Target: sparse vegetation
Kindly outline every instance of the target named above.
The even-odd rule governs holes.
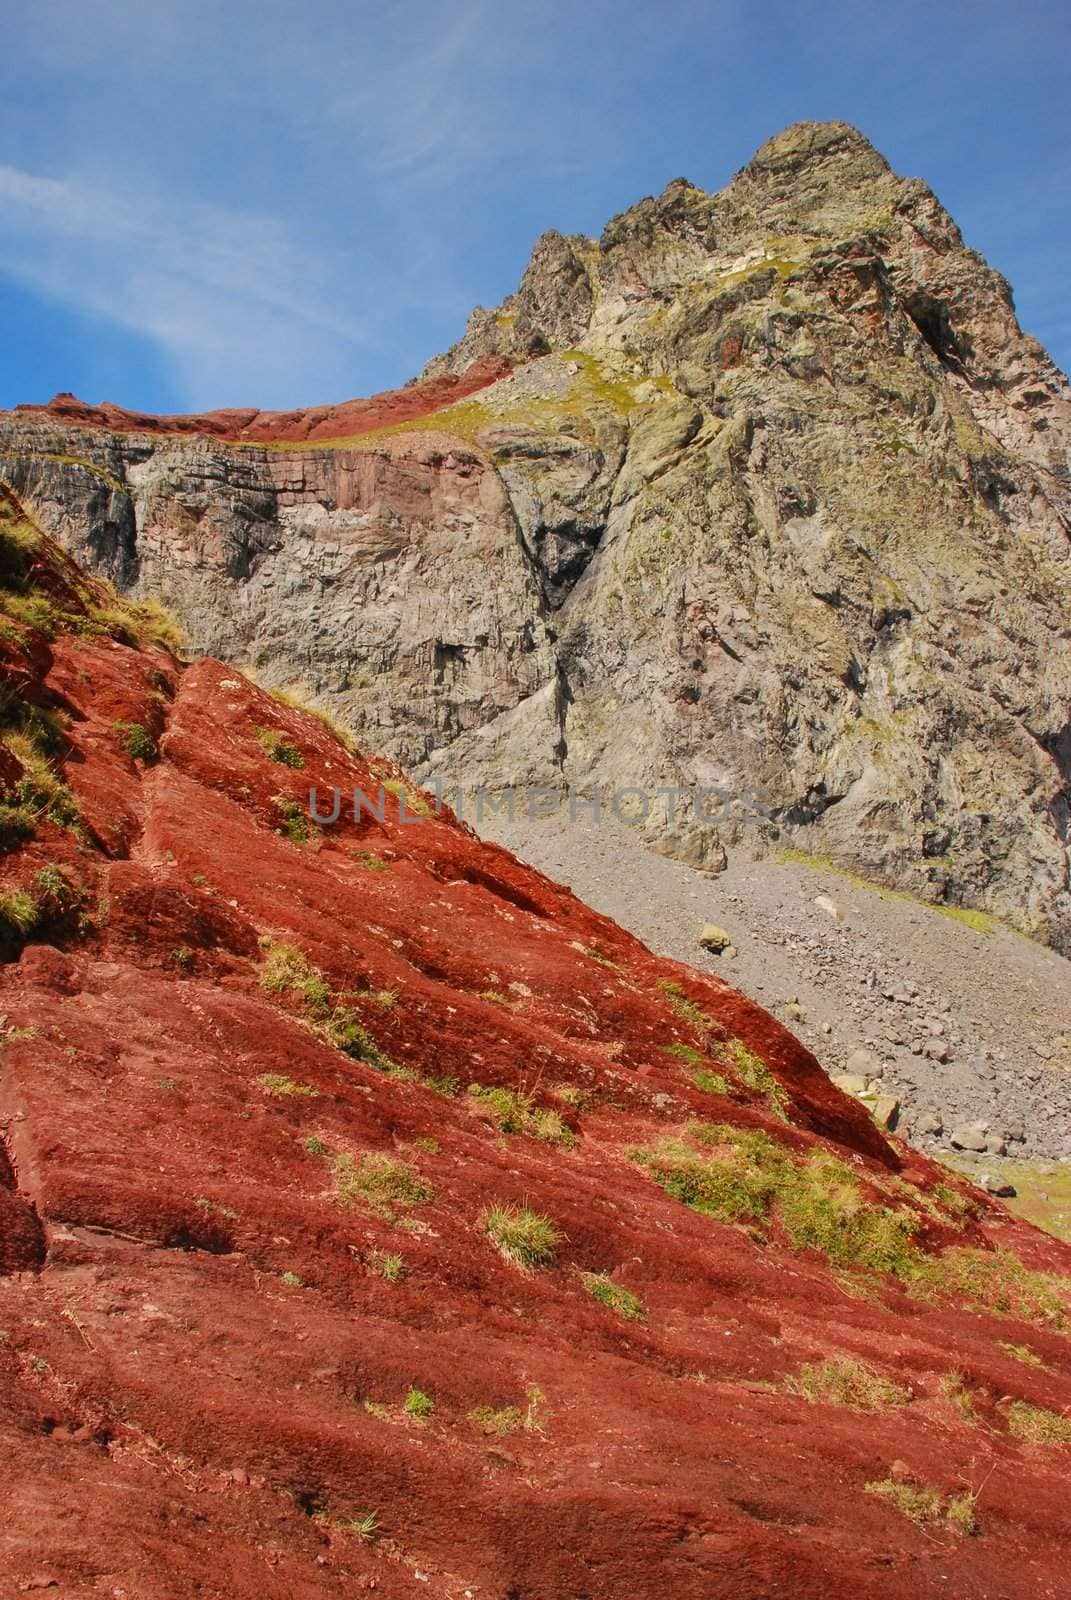
[[[308,843],[310,836],[310,823],[306,814],[298,803],[281,794],[272,797],[271,804],[279,814],[281,823],[277,831],[285,836],[293,843],[300,845]]]
[[[405,1072],[380,1048],[355,1011],[337,999],[325,977],[296,946],[268,941],[261,976],[261,985],[271,993],[294,992],[304,1001],[310,1022],[319,1035],[352,1059],[363,1061],[381,1071],[400,1076]],[[383,999],[372,996],[382,1005]],[[383,991],[384,996],[393,992]]]
[[[310,1155],[323,1156],[330,1154],[330,1148],[326,1141],[319,1136],[309,1136],[302,1141],[305,1149]]]
[[[403,1255],[396,1253],[390,1253],[377,1249],[372,1249],[366,1259],[369,1270],[389,1283],[400,1282],[406,1275],[407,1271]]]
[[[468,1093],[501,1131],[510,1134],[526,1134],[544,1141],[570,1147],[575,1144],[575,1136],[557,1111],[538,1107],[528,1095],[507,1088],[469,1083]]]
[[[474,1408],[467,1413],[467,1420],[485,1434],[503,1436],[515,1431],[522,1425],[523,1413],[518,1406],[509,1406],[498,1409],[484,1406]]]
[[[270,1095],[282,1097],[315,1097],[319,1092],[310,1086],[298,1083],[285,1075],[274,1073],[268,1073],[258,1076],[258,1082]]]
[[[482,1222],[487,1235],[506,1260],[524,1270],[553,1265],[557,1248],[562,1241],[562,1234],[550,1219],[524,1206],[506,1202],[489,1207],[483,1214]]]
[[[450,1098],[456,1097],[460,1091],[460,1081],[454,1076],[440,1076],[427,1074],[423,1076],[421,1080],[424,1086],[443,1097]]]
[[[999,1340],[998,1344],[1005,1352],[1021,1362],[1036,1368],[1045,1368],[1045,1362],[1031,1349],[1025,1345]]]
[[[390,870],[390,864],[382,857],[376,853],[361,849],[351,848],[349,853],[358,865],[365,870],[376,872],[385,872]]]
[[[726,1077],[721,1074],[708,1069],[703,1069],[693,1075],[693,1084],[703,1092],[724,1096],[729,1094],[731,1087]]]
[[[18,890],[0,897],[0,935],[7,934],[20,941],[25,939],[37,924],[38,910],[37,903],[33,896],[23,890]]]
[[[740,1038],[731,1038],[726,1047],[731,1058],[731,1063],[742,1082],[754,1092],[765,1096],[773,1109],[783,1115],[790,1098],[787,1091],[758,1055],[747,1047]]]
[[[763,1222],[775,1216],[796,1249],[819,1248],[836,1264],[908,1276],[913,1266],[912,1236],[916,1221],[910,1212],[868,1202],[853,1172],[842,1162],[819,1148],[800,1160],[764,1132],[692,1121],[687,1128],[688,1135],[705,1149],[702,1154],[680,1138],[666,1138],[654,1150],[630,1149],[630,1158],[646,1168],[665,1191],[693,1208],[725,1220]]]
[[[286,1270],[280,1276],[280,1281],[290,1287],[303,1287],[303,1281],[299,1275],[291,1270]]]
[[[253,730],[257,740],[265,754],[273,761],[294,769],[301,769],[305,765],[303,756],[297,746],[283,734],[277,730],[262,726],[255,726]]]
[[[187,971],[193,967],[193,951],[188,947],[182,946],[172,949],[169,953],[169,959],[181,969]]]
[[[680,1059],[694,1067],[701,1067],[704,1059],[702,1053],[686,1043],[680,1042],[674,1042],[667,1045],[662,1045],[658,1047],[662,1052]]]
[[[158,755],[157,743],[150,730],[140,723],[118,721],[114,725],[116,731],[120,736],[120,740],[123,748],[131,759],[150,764],[156,760]]]
[[[1029,1443],[1047,1446],[1058,1446],[1071,1445],[1071,1416],[1035,1406],[1024,1401],[1014,1401],[1008,1412],[1008,1428],[1012,1435]]]
[[[330,1515],[326,1512],[321,1511],[314,1514],[313,1520],[322,1526],[338,1531],[352,1534],[365,1542],[372,1542],[379,1535],[379,1520],[377,1512],[358,1513],[343,1517]]]
[[[679,982],[667,979],[657,979],[656,984],[678,1016],[701,1032],[711,1031],[722,1032],[719,1026],[696,1004],[685,996]]]
[[[1016,1257],[1003,1250],[986,1250],[970,1247],[956,1247],[936,1256],[920,1257],[906,1276],[912,1292],[921,1296],[946,1295],[960,1298],[972,1309],[1032,1322],[1059,1330],[1067,1326],[1067,1302],[1071,1294],[1071,1281],[1027,1269]]]
[[[337,1199],[343,1204],[365,1203],[381,1213],[389,1213],[392,1206],[413,1206],[432,1200],[434,1190],[405,1164],[379,1153],[365,1153],[355,1157],[342,1153],[333,1159],[332,1168]]]
[[[906,1405],[911,1401],[911,1392],[864,1362],[848,1356],[837,1356],[819,1364],[805,1363],[798,1372],[785,1378],[785,1389],[814,1403],[836,1405],[864,1411],[880,1411]]]
[[[938,1387],[940,1395],[956,1409],[964,1420],[975,1425],[979,1420],[974,1404],[974,1400],[963,1374],[955,1369],[941,1377]]]
[[[638,1296],[623,1286],[614,1282],[608,1275],[589,1272],[582,1272],[581,1277],[584,1286],[588,1293],[605,1306],[627,1320],[640,1320],[644,1315],[644,1306]]]
[[[417,1418],[423,1418],[431,1414],[435,1408],[432,1398],[418,1388],[412,1387],[408,1392],[403,1405],[404,1412],[409,1416]]]
[[[612,970],[617,970],[618,963],[607,956],[594,947],[583,947],[583,954],[589,959],[596,963]]]
[[[977,1532],[974,1510],[977,1496],[968,1489],[946,1497],[933,1485],[888,1478],[865,1484],[866,1492],[887,1499],[906,1517],[918,1524],[942,1524],[965,1535],[971,1535]]]

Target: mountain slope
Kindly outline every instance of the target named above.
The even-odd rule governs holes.
[[[716,869],[723,849],[790,843],[932,899],[983,908],[1066,950],[1071,934],[1068,864],[1071,401],[1060,373],[1016,323],[1008,285],[971,250],[927,187],[898,177],[857,131],[833,122],[786,129],[716,196],[680,180],[610,223],[598,242],[549,234],[538,245],[516,296],[474,316],[462,341],[424,373],[432,385],[515,362],[513,373],[442,409],[315,449],[285,443],[303,424],[257,446],[109,431],[63,420],[71,408],[10,414],[0,429],[1,468],[69,549],[137,594],[166,594],[200,648],[262,666],[276,682],[299,682],[376,747],[452,785],[535,781],[594,788],[706,785],[766,792],[772,823],[755,827],[733,806],[714,832],[656,799],[647,832],[696,863]]]
[[[1057,1597],[1064,1584],[1067,1409],[1071,1408],[1071,1251],[879,1132],[775,1019],[719,981],[661,959],[562,889],[430,808],[397,771],[345,746],[317,716],[277,701],[218,661],[182,664],[152,638],[159,621],[108,598],[6,497],[1,508],[4,763],[0,1099],[0,1428],[8,1469],[0,1570],[14,1590],[285,1599],[351,1594],[552,1597],[929,1596]],[[310,827],[307,794],[359,788],[378,803],[384,815]]]

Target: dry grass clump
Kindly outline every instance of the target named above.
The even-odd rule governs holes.
[[[939,1524],[965,1535],[973,1535],[978,1531],[974,1513],[977,1495],[968,1489],[951,1495],[944,1495],[934,1486],[919,1482],[907,1482],[889,1477],[865,1484],[865,1492],[887,1499],[906,1517],[919,1525]]]
[[[912,1397],[910,1391],[862,1361],[846,1356],[838,1356],[820,1364],[806,1363],[798,1372],[785,1378],[785,1389],[812,1402],[842,1406],[863,1411],[883,1411],[908,1404]]]
[[[1008,1413],[1009,1432],[1016,1437],[1035,1444],[1050,1446],[1071,1445],[1071,1417],[1032,1405],[1024,1401],[1016,1401],[1010,1407]]]

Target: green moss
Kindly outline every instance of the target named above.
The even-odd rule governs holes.
[[[403,1409],[406,1415],[416,1418],[424,1418],[430,1415],[434,1409],[434,1402],[431,1397],[417,1388],[413,1387],[409,1390],[403,1403]]]
[[[907,1276],[911,1292],[921,1297],[946,1296],[961,1300],[974,1310],[1031,1322],[1061,1330],[1068,1326],[1068,1307],[1071,1302],[1071,1281],[1028,1269],[1014,1256],[1003,1250],[990,1251],[972,1247],[955,1247],[938,1256],[921,1257]]]
[[[783,1115],[790,1099],[788,1092],[757,1054],[748,1048],[741,1039],[734,1037],[728,1041],[726,1048],[736,1073],[747,1088],[766,1097],[772,1108]]]
[[[731,1086],[728,1080],[724,1075],[707,1069],[704,1069],[694,1074],[693,1082],[697,1088],[704,1092],[723,1096],[729,1094]]]
[[[719,1032],[723,1031],[699,1006],[684,994],[679,982],[665,978],[656,980],[656,987],[661,991],[676,1014],[699,1031],[706,1032],[714,1030]]]
[[[693,1047],[683,1042],[675,1042],[668,1045],[662,1045],[658,1047],[663,1053],[676,1057],[695,1067],[701,1066],[704,1059],[702,1053]]]

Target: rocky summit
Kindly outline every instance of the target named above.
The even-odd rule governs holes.
[[[0,501],[0,1445],[5,1463],[0,1572],[3,1594],[138,1596],[138,1600],[326,1600],[373,1591],[389,1600],[740,1600],[743,1595],[819,1600],[1056,1600],[1067,1591],[1066,1463],[1071,1437],[1071,1248],[1013,1218],[1000,1202],[885,1134],[781,1023],[721,980],[668,960],[433,804],[401,770],[218,659],[179,660],[167,619],[80,570],[8,489]],[[372,805],[311,821],[308,788],[366,794]]]
[[[0,470],[70,553],[134,597],[164,597],[197,648],[257,669],[268,683],[298,685],[372,747],[451,787],[536,782],[594,792],[639,786],[655,796],[644,828],[658,847],[714,871],[730,849],[796,848],[939,903],[982,909],[1065,951],[1071,948],[1068,865],[1071,396],[1045,351],[1018,327],[1007,282],[970,248],[926,184],[898,177],[862,135],[843,123],[799,124],[771,139],[719,194],[680,179],[610,222],[599,240],[548,233],[538,243],[517,291],[494,310],[476,309],[461,340],[407,390],[293,415],[235,411],[194,418],[148,418],[66,397],[0,419]],[[712,829],[657,789],[697,785],[762,794],[765,817],[734,799]]]

